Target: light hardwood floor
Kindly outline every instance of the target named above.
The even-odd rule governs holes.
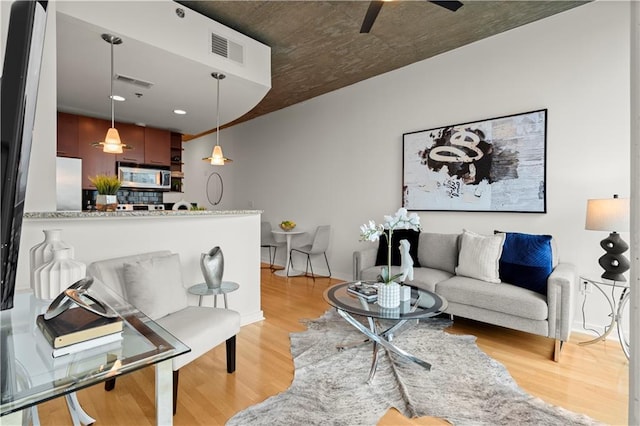
[[[262,269],[262,306],[266,320],[242,328],[237,340],[237,371],[230,375],[226,373],[224,344],[181,369],[178,408],[174,421],[175,425],[221,425],[236,412],[287,389],[294,377],[289,342],[289,333],[305,330],[299,319],[315,319],[329,308],[321,296],[325,288],[336,280],[316,279],[315,283],[307,277],[279,278],[267,269]],[[575,343],[589,336],[575,336],[565,345],[559,364],[551,361],[553,340],[467,320],[457,319],[449,332],[475,335],[480,348],[506,366],[519,385],[528,392],[552,404],[586,414],[597,420],[614,425],[627,424],[628,362],[615,341],[580,347]],[[78,392],[79,399],[85,410],[97,420],[97,425],[155,425],[154,388],[154,368],[146,368],[119,378],[114,392],[105,392],[101,384]],[[71,421],[62,397],[39,405],[41,425],[69,425]],[[407,419],[391,409],[381,420],[380,425],[422,425],[449,424],[441,420],[431,418]],[[233,296],[229,296],[231,309],[233,305]]]

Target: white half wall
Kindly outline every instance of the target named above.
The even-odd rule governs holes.
[[[598,243],[607,233],[584,230],[586,199],[630,195],[629,142],[630,41],[629,3],[597,1],[551,17],[258,118],[221,132],[221,143],[227,155],[235,160],[231,165],[216,169],[228,175],[225,181],[225,208],[253,208],[264,210],[263,218],[276,224],[285,219],[295,220],[301,228],[311,231],[318,225],[331,224],[333,233],[328,257],[335,277],[351,279],[352,252],[366,245],[359,242],[359,225],[370,219],[378,221],[401,206],[403,133],[544,108],[548,108],[547,163],[547,214],[444,212],[419,212],[425,232],[459,233],[464,228],[487,234],[497,230],[552,234],[558,241],[561,260],[576,264],[580,273],[598,276],[601,272],[597,259],[604,253]],[[185,143],[185,185],[193,202],[201,200],[204,185],[203,156],[209,155],[213,142],[210,137]],[[606,304],[594,291],[586,300],[587,324],[599,328],[608,323]],[[576,328],[581,322],[582,295],[577,292]],[[279,253],[278,262],[283,263],[285,253]]]

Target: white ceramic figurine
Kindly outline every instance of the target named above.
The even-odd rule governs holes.
[[[399,241],[400,245],[399,248],[401,256],[401,268],[400,268],[402,275],[398,281],[403,282],[406,280],[413,280],[413,265],[414,263],[409,252],[410,248],[410,244],[408,240],[404,239]]]

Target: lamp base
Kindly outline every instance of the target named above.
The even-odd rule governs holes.
[[[630,269],[630,262],[623,254],[629,247],[627,243],[622,239],[618,233],[612,232],[609,236],[601,241],[600,245],[607,252],[603,256],[599,258],[599,264],[605,271],[601,276],[602,278],[619,282],[627,282],[626,277],[622,274]]]

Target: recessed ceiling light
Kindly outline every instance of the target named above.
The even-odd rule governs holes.
[[[177,109],[173,110],[174,113],[178,115],[185,115],[186,113],[186,111],[180,109]]]
[[[118,95],[113,95],[113,97],[112,97],[114,101],[119,101],[121,102],[127,100],[123,97]]]

